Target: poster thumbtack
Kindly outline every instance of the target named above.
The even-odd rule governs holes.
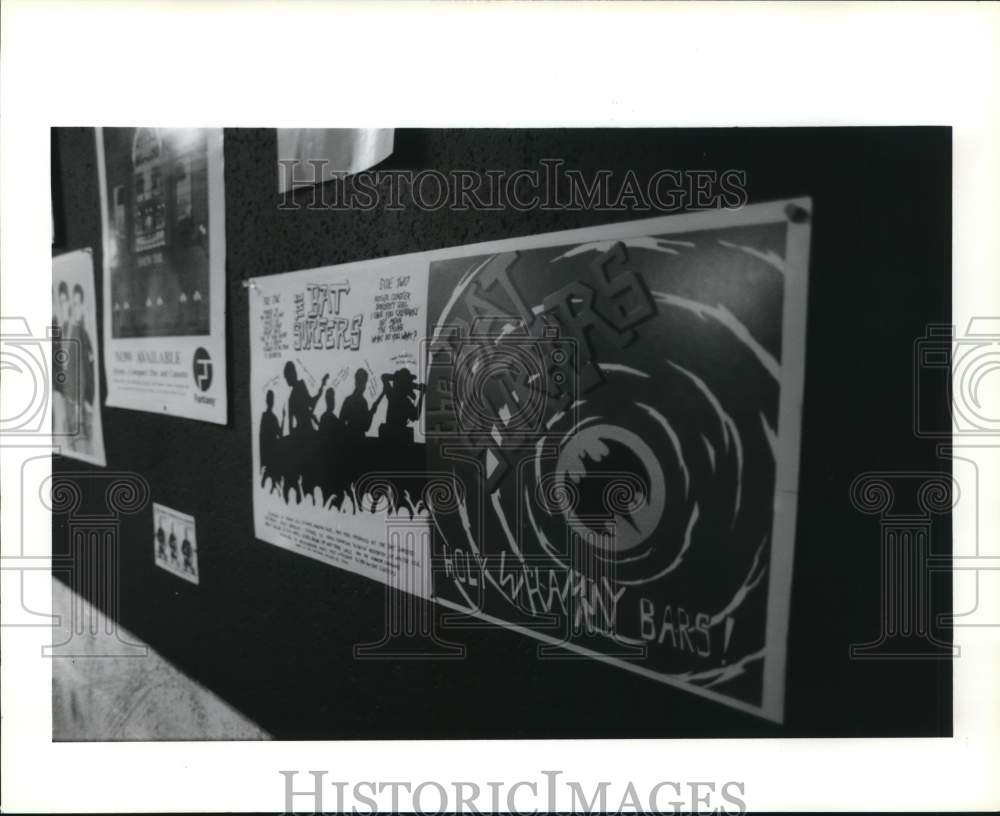
[[[810,215],[809,211],[793,203],[789,203],[785,209],[785,213],[788,220],[793,223],[800,224],[806,223],[810,220]]]

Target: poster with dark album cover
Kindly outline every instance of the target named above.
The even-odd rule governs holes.
[[[103,233],[105,362],[108,386],[107,405],[222,423],[227,421],[225,338],[225,257],[222,131],[218,129],[156,128],[115,128],[96,128]]]
[[[445,607],[539,638],[541,659],[593,657],[771,720],[781,721],[796,507],[811,201],[802,199],[512,239],[261,279],[251,303],[256,531],[261,538],[434,599]]]

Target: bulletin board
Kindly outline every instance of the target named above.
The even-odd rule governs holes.
[[[279,206],[276,133],[265,128],[224,130],[228,419],[225,425],[104,407],[105,470],[55,456],[54,474],[79,474],[86,503],[100,503],[105,495],[87,475],[140,474],[151,490],[146,507],[120,516],[120,582],[112,614],[169,660],[279,739],[940,736],[951,734],[951,661],[866,661],[851,658],[851,646],[877,640],[881,625],[879,524],[851,503],[851,484],[863,472],[904,466],[916,472],[948,470],[933,442],[913,432],[913,347],[928,325],[950,323],[951,136],[948,128],[688,130],[396,130],[394,151],[379,169],[518,170],[558,156],[585,173],[634,174],[643,182],[661,169],[745,170],[749,203],[809,195],[814,205],[806,346],[806,372],[784,723],[777,725],[591,659],[542,658],[537,641],[502,627],[478,624],[448,632],[447,639],[463,646],[461,659],[356,659],[356,646],[379,643],[385,628],[386,587],[376,582],[268,544],[254,537],[249,332],[249,283],[278,273],[630,220],[649,213],[507,209],[491,212],[376,208],[368,211]],[[97,162],[93,128],[55,128],[53,137],[54,253],[91,246],[101,289],[101,228]],[[154,501],[196,519],[199,582],[185,581],[156,565],[152,541]],[[944,513],[934,519],[934,552],[950,553],[950,519]],[[53,513],[53,554],[67,550],[68,518]],[[924,404],[925,414],[948,421],[944,391]],[[950,610],[950,581],[942,580],[935,603]],[[428,615],[455,614],[433,606]]]

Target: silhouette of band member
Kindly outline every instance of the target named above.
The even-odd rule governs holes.
[[[358,368],[354,374],[355,386],[354,391],[344,400],[341,410],[340,417],[346,432],[352,437],[361,438],[366,435],[371,426],[375,412],[385,395],[384,389],[370,409],[364,395],[369,379],[368,370]]]
[[[298,379],[296,368],[292,361],[288,361],[284,368],[284,376],[287,383],[292,389],[288,401],[289,432],[301,434],[308,430],[312,430],[313,423],[318,424],[313,412],[323,389],[329,379],[329,374],[325,374],[315,396],[310,396],[308,389],[304,381]]]
[[[280,423],[274,412],[274,391],[266,392],[266,409],[260,417],[259,444],[262,489],[270,479],[272,492],[278,490],[287,503],[293,493],[297,504],[308,496],[328,507],[342,508],[345,497],[350,497],[355,513],[368,501],[354,491],[355,484],[367,473],[397,473],[407,483],[399,493],[419,497],[426,478],[422,445],[415,444],[411,423],[419,419],[425,389],[406,367],[382,376],[383,390],[370,408],[365,395],[370,376],[365,369],[356,369],[354,377],[354,391],[344,400],[338,417],[334,388],[324,388],[330,376],[325,374],[316,395],[312,395],[291,361],[284,365],[284,378],[290,389],[287,406],[288,426],[286,433],[284,411]],[[377,410],[384,399],[386,403],[385,421],[379,425],[378,439],[367,436]],[[314,410],[322,396],[326,406],[318,419]]]
[[[275,470],[277,449],[276,445],[283,435],[284,410],[280,424],[273,411],[274,399],[274,393],[271,389],[266,392],[266,409],[262,415],[259,430],[259,447],[261,467],[261,488],[265,485],[268,478],[272,479],[272,485],[275,486],[281,475]]]
[[[423,384],[418,384],[412,373],[404,367],[391,374],[382,374],[383,392],[387,399],[386,421],[379,427],[379,439],[395,442],[414,442],[413,430],[408,423],[417,421],[421,410],[425,389]],[[420,396],[413,402],[418,391]]]
[[[319,479],[318,471],[322,468],[322,462],[318,461],[313,448],[315,433],[319,423],[314,413],[315,407],[329,378],[329,374],[325,374],[315,395],[311,395],[304,381],[298,378],[296,367],[293,362],[289,361],[284,366],[284,377],[291,390],[288,400],[288,431],[290,450],[287,451],[287,459],[293,468],[298,462],[298,478],[289,479],[287,473],[284,482],[284,494],[287,502],[290,493],[293,489],[299,502],[303,494],[311,494]]]
[[[318,428],[321,440],[326,441],[332,441],[343,431],[344,425],[341,417],[337,417],[335,410],[335,392],[333,388],[327,388],[325,394],[325,401],[326,409],[319,419]]]

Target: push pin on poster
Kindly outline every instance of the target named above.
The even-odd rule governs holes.
[[[199,581],[198,557],[194,518],[190,516],[159,504],[153,504],[154,527],[154,560],[156,565],[188,581],[197,585]]]

